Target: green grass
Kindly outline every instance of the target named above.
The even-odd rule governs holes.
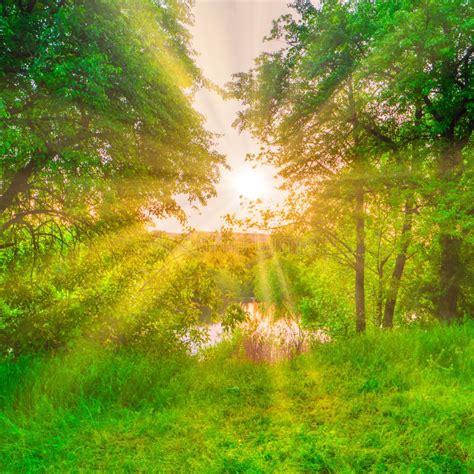
[[[3,362],[0,366],[0,472],[112,471],[117,472],[405,472],[442,473],[473,472],[472,420],[474,359],[473,325],[459,327],[404,331],[359,337],[325,346],[292,361],[271,365],[246,363],[230,344],[209,352],[205,360],[155,360],[137,354],[113,353],[87,346],[60,355]]]

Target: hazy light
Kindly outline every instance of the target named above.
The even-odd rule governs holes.
[[[251,168],[247,168],[235,172],[235,173],[232,177],[233,186],[238,195],[244,198],[252,200],[263,198],[271,192],[271,183],[268,182],[268,177],[260,170]]]
[[[206,77],[222,88],[232,79],[232,74],[249,70],[254,64],[254,59],[263,51],[272,52],[281,48],[281,42],[263,42],[263,38],[270,33],[273,19],[290,12],[287,0],[196,0],[193,10],[196,24],[191,28],[193,49],[199,52],[196,61]],[[274,177],[276,170],[269,166],[262,168],[264,186],[253,186],[255,190],[264,189],[256,194],[246,190],[252,187],[246,183],[250,180],[246,176],[237,178],[235,174],[240,174],[240,169],[251,168],[245,161],[246,155],[259,153],[261,145],[246,131],[241,133],[231,126],[242,106],[237,100],[224,100],[220,94],[214,90],[202,89],[196,93],[194,103],[196,109],[206,118],[206,128],[221,135],[217,140],[217,150],[225,155],[232,170],[222,170],[222,179],[217,185],[217,196],[209,200],[207,205],[196,209],[189,204],[186,196],[177,196],[177,201],[188,215],[188,225],[199,230],[212,231],[218,230],[223,224],[222,217],[228,214],[237,214],[242,218],[246,216],[247,212],[240,199],[240,195],[252,200],[264,197],[266,202],[282,202],[286,193],[277,189],[279,182]],[[154,220],[153,229],[159,229],[171,232],[184,232],[182,224],[175,217]],[[234,185],[241,180],[242,186]]]

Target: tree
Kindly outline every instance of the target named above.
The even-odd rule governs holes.
[[[392,226],[397,254],[378,263],[394,262],[386,293],[383,325],[392,327],[397,299],[412,237],[413,221],[421,205],[436,209],[429,218],[439,226],[440,266],[438,314],[441,319],[450,321],[456,317],[461,280],[466,276],[460,256],[461,247],[473,218],[469,196],[468,158],[472,157],[471,139],[473,118],[472,67],[472,6],[467,2],[449,1],[375,1],[357,0],[346,2],[326,0],[317,7],[302,1],[293,4],[299,16],[297,20],[287,15],[276,22],[271,37],[287,43],[279,52],[260,56],[253,71],[236,76],[230,91],[245,104],[237,120],[238,125],[249,130],[262,141],[264,146],[259,158],[277,166],[288,187],[301,188],[310,209],[324,201],[332,201],[330,221],[319,217],[315,220],[340,258],[354,258],[356,315],[358,331],[365,328],[365,272],[367,255],[376,253],[367,244],[368,206],[379,198],[403,216],[399,226]],[[346,214],[352,215],[356,227],[347,240]],[[345,243],[336,232],[345,228]],[[404,196],[402,205],[397,198],[397,193]]]
[[[190,5],[187,1],[168,0],[159,3],[149,0],[127,0],[120,2],[109,0],[78,1],[62,0],[27,1],[7,0],[0,7],[0,152],[1,160],[0,232],[4,247],[15,245],[26,231],[35,244],[42,238],[65,241],[65,231],[92,225],[113,225],[143,216],[143,211],[157,215],[171,213],[182,215],[173,196],[184,193],[192,201],[204,202],[213,195],[223,157],[212,150],[213,138],[203,127],[203,119],[192,107],[192,91],[204,81],[194,62],[186,27],[190,20]]]
[[[354,237],[353,266],[355,273],[356,326],[358,331],[365,331],[365,261],[366,255],[365,232],[365,202],[374,161],[384,152],[389,152],[393,143],[364,118],[364,90],[359,89],[354,76],[361,61],[365,59],[369,51],[368,46],[373,39],[378,26],[373,20],[380,6],[369,1],[345,3],[332,0],[323,2],[317,9],[308,2],[296,2],[295,7],[301,19],[296,21],[288,14],[275,23],[271,38],[285,40],[286,46],[276,53],[264,54],[257,59],[255,68],[248,73],[237,74],[230,88],[232,94],[243,102],[245,109],[238,114],[237,126],[250,130],[264,144],[264,149],[258,158],[277,166],[288,187],[305,187],[310,195],[323,191],[338,199],[340,212],[351,215],[354,225]],[[388,2],[382,2],[381,10],[390,6]]]
[[[439,269],[439,293],[437,305],[437,315],[441,320],[450,322],[459,317],[458,304],[461,282],[465,275],[465,267],[461,257],[461,248],[464,240],[466,216],[472,215],[472,203],[466,195],[464,199],[458,194],[459,185],[469,195],[466,173],[472,168],[472,131],[474,123],[474,96],[473,73],[474,46],[472,40],[474,32],[473,18],[474,8],[471,2],[446,0],[438,1],[423,0],[404,4],[400,10],[385,22],[383,36],[379,39],[377,47],[364,65],[366,74],[373,86],[372,104],[386,104],[392,116],[402,118],[403,125],[416,127],[418,136],[424,140],[435,160],[432,176],[438,189],[432,200],[432,206],[436,209],[434,217],[439,227],[440,258]]]

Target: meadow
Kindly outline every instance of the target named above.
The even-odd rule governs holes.
[[[320,346],[291,360],[273,364],[249,362],[243,357],[238,338],[208,350],[199,358],[180,357],[162,359],[83,345],[45,357],[22,357],[17,360],[3,360],[0,366],[0,471],[5,472],[311,472],[380,472],[469,473],[474,467],[472,414],[474,363],[473,325],[459,327],[407,330],[370,336],[365,335]]]

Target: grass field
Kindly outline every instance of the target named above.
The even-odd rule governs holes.
[[[458,473],[473,471],[473,423],[474,326],[466,325],[461,327],[435,328],[428,331],[417,329],[359,337],[322,346],[293,360],[271,365],[250,363],[243,360],[235,344],[227,344],[211,350],[202,361],[178,357],[174,360],[156,360],[137,354],[113,353],[85,345],[54,356],[2,361],[0,368],[0,472],[56,472],[101,471],[124,472],[388,472]]]

